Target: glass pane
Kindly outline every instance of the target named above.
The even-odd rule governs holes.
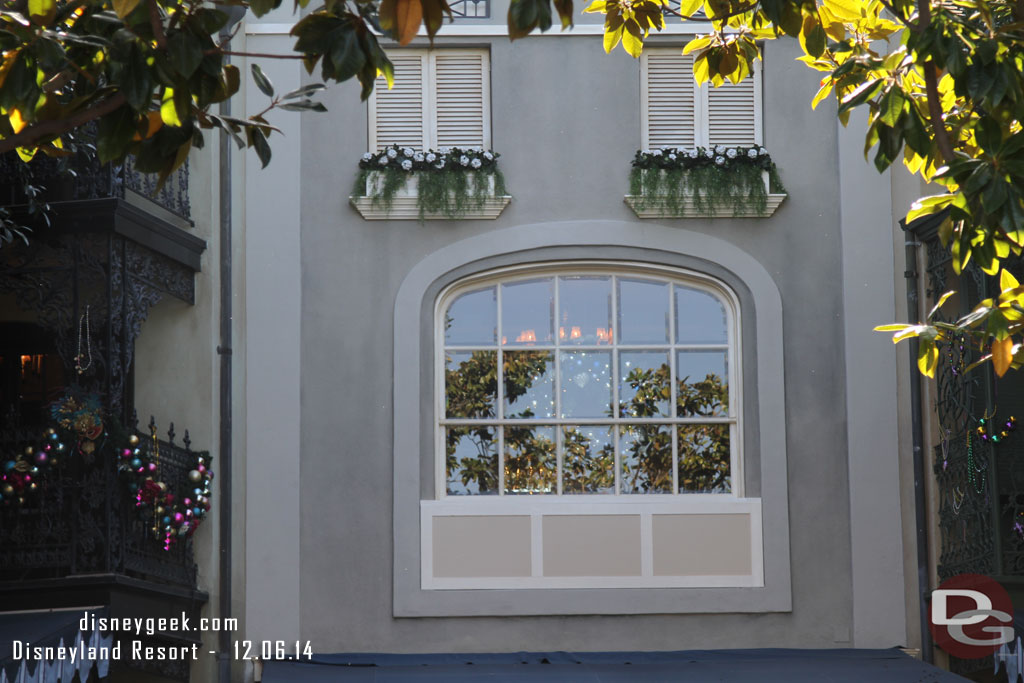
[[[669,416],[670,390],[670,375],[669,356],[667,351],[619,351],[619,388],[620,416],[629,417],[646,417]]]
[[[502,285],[502,344],[514,345],[553,344],[553,322],[554,314],[553,293],[554,287],[552,278],[525,281]]]
[[[557,465],[555,428],[548,426],[532,426],[528,427],[504,427],[504,493],[509,494],[557,494]]]
[[[612,417],[611,364],[611,353],[602,351],[561,352],[560,361],[561,417]]]
[[[496,430],[491,427],[461,426],[446,428],[446,489],[448,495],[493,495],[497,493],[498,479],[498,467]]]
[[[679,492],[703,492],[726,493],[731,491],[730,462],[729,425],[678,425],[679,467]]]
[[[670,427],[664,425],[645,424],[622,426],[620,438],[620,453],[622,465],[621,482],[621,491],[626,494],[637,493],[672,493],[672,443]]]
[[[675,289],[676,307],[676,343],[682,344],[727,343],[726,315],[724,306],[718,298],[707,292],[677,285]]]
[[[448,308],[445,318],[445,343],[449,345],[487,345],[496,344],[497,313],[496,300],[496,290],[494,286],[469,292],[458,296]]]
[[[496,351],[483,350],[468,352],[446,352],[445,386],[446,398],[446,417],[451,418],[494,418],[497,395],[497,383],[496,374],[497,356]]]
[[[611,281],[609,277],[581,277],[573,276],[559,278],[559,312],[560,316],[558,334],[560,343],[576,345],[612,344],[613,334],[611,326]]]
[[[503,415],[507,418],[553,418],[555,408],[553,384],[554,366],[554,353],[549,351],[530,350],[532,351],[505,351],[503,355],[503,374],[505,403]]]
[[[723,351],[678,351],[676,370],[678,379],[677,392],[677,416],[725,416],[729,414],[728,391],[727,354]]]
[[[598,493],[614,493],[614,434],[612,426],[564,426],[563,431],[563,494]]]
[[[669,284],[663,283],[623,278],[618,279],[618,316],[619,342],[626,344],[660,344],[669,342]]]

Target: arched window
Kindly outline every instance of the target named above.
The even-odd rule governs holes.
[[[456,283],[439,296],[437,312],[437,471],[439,496],[637,496],[657,494],[741,494],[739,421],[738,306],[735,296],[715,280],[682,270],[601,263],[567,264],[498,271]]]

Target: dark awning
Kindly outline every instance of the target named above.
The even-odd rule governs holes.
[[[898,650],[856,649],[813,650],[793,649],[746,649],[659,652],[456,654],[401,655],[391,654],[342,654],[314,656],[310,662],[270,661],[264,663],[262,683],[305,683],[345,681],[393,682],[414,680],[437,682],[486,680],[495,683],[523,681],[553,683],[633,683],[648,681],[712,681],[723,683],[854,683],[961,682],[965,679],[910,657]]]
[[[106,608],[78,608],[69,610],[40,611],[0,613],[0,683],[24,682],[29,683],[68,683],[78,673],[80,680],[87,680],[90,672],[95,671],[98,678],[106,678],[109,667],[109,657],[105,656],[112,644],[112,638],[92,628],[82,629],[80,623],[86,611],[100,619],[108,614]]]

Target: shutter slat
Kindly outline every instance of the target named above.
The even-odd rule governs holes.
[[[484,60],[480,53],[451,51],[451,53],[437,53],[435,59],[437,147],[486,147],[484,120],[485,104],[484,100],[485,86]]]
[[[646,86],[647,92],[647,106],[648,146],[653,148],[674,147],[691,148],[695,146],[695,105],[693,93],[692,57],[675,54],[650,54],[647,58]]]
[[[419,55],[397,55],[390,58],[394,67],[394,81],[391,89],[380,83],[375,87],[376,109],[376,143],[378,149],[395,144],[419,149],[424,146],[423,73],[423,62]]]
[[[729,82],[717,88],[711,88],[708,93],[709,127],[709,141],[711,145],[741,145],[748,146],[756,143],[755,124],[755,97],[753,77],[749,77],[737,85]]]

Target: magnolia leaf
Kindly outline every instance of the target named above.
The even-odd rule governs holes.
[[[919,345],[917,362],[919,370],[922,374],[930,378],[934,377],[935,369],[936,369],[939,355],[938,349],[933,341],[922,339]]]
[[[165,125],[176,127],[180,127],[182,123],[179,117],[175,103],[175,93],[174,89],[170,87],[165,87],[161,102],[160,115],[162,120]]]
[[[703,0],[680,0],[680,3],[678,11],[684,18],[695,15],[699,10],[703,4]]]
[[[694,51],[703,49],[711,45],[713,39],[709,36],[698,36],[687,43],[683,50],[682,54],[685,55],[689,54]]]
[[[827,77],[821,81],[821,86],[812,101],[812,109],[816,109],[817,105],[827,97],[833,91],[833,85],[831,77]]]
[[[955,294],[955,290],[951,290],[946,292],[942,295],[934,306],[928,314],[927,319],[930,320],[935,316],[944,304],[951,296]]]
[[[405,45],[412,41],[418,30],[423,18],[423,7],[420,0],[396,0],[395,19],[395,35],[400,45]]]
[[[917,200],[912,204],[911,209],[906,216],[905,221],[908,224],[924,216],[937,213],[949,206],[954,201],[955,195],[949,194],[944,194],[925,197]]]
[[[274,97],[274,89],[272,83],[266,76],[258,64],[253,63],[251,66],[251,71],[256,84],[263,94],[269,97]]]
[[[1001,340],[996,340],[992,342],[991,349],[993,368],[998,377],[1003,377],[1009,368],[1013,358],[1012,348],[1013,347],[1012,337],[1007,337]]]
[[[1005,291],[1017,288],[1021,285],[1008,269],[1003,268],[1000,274],[1000,289]]]
[[[884,332],[893,331],[901,331],[911,326],[907,324],[901,324],[897,323],[895,324],[889,324],[877,326],[872,330],[877,331]]]
[[[28,0],[28,10],[31,21],[36,24],[42,26],[46,26],[52,23],[56,17],[57,7],[56,0]]]

